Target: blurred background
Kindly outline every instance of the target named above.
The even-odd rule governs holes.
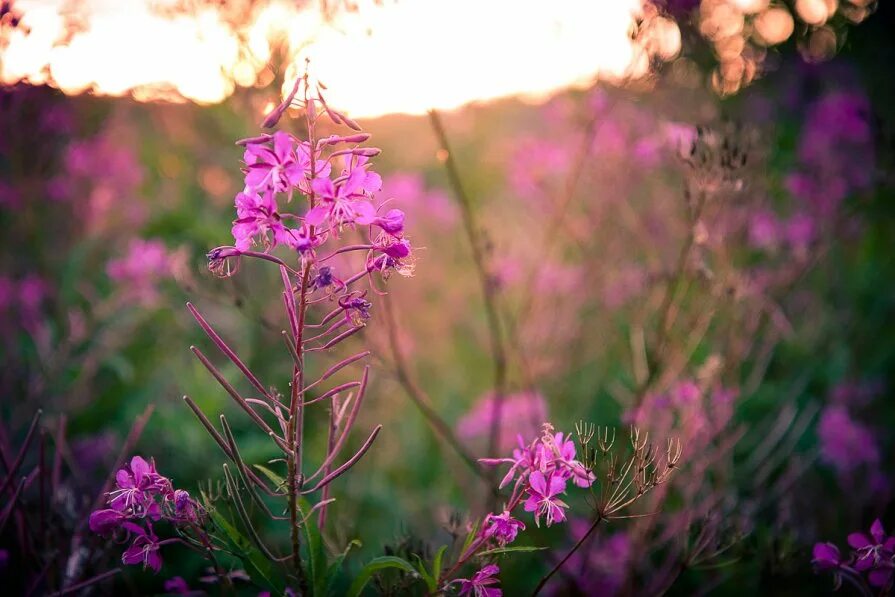
[[[812,571],[811,545],[867,529],[876,517],[893,529],[895,311],[895,91],[892,5],[869,0],[443,1],[311,2],[183,0],[1,0],[0,7],[0,449],[7,468],[40,408],[39,433],[61,446],[53,502],[58,549],[45,570],[21,548],[12,524],[2,530],[0,574],[25,593],[53,575],[84,574],[116,559],[77,532],[123,445],[156,461],[160,471],[189,490],[219,478],[222,455],[180,399],[187,393],[207,412],[230,413],[246,459],[261,462],[275,456],[188,350],[207,342],[183,304],[196,303],[263,380],[284,388],[292,360],[282,346],[277,272],[250,265],[225,281],[208,274],[205,253],[230,243],[234,196],[242,187],[240,138],[252,136],[310,59],[312,73],[328,86],[328,102],[358,120],[383,152],[376,160],[384,198],[407,213],[407,234],[416,248],[416,276],[391,280],[366,330],[343,353],[369,346],[376,360],[361,426],[384,425],[379,442],[352,473],[340,479],[328,531],[338,546],[358,537],[364,543],[350,558],[438,548],[451,517],[480,515],[486,488],[413,401],[423,399],[466,452],[475,457],[509,455],[518,433],[531,438],[545,420],[568,432],[580,419],[623,428],[631,423],[684,444],[684,467],[668,488],[639,507],[659,514],[609,524],[553,588],[554,594],[824,594],[834,583]],[[501,326],[499,344],[506,361],[505,401],[496,454],[487,454],[495,380],[488,312],[455,186],[444,168],[451,159],[476,216],[475,240],[485,248],[484,282]],[[502,561],[504,591],[510,596],[531,586],[578,534],[588,509],[573,498],[569,527],[536,530],[528,541],[557,548]],[[199,578],[203,564],[186,553],[169,559],[159,577],[132,567],[114,585],[124,594],[162,593],[165,577]],[[435,134],[429,110],[436,110],[450,144],[449,155]],[[133,423],[154,408],[137,440]]]

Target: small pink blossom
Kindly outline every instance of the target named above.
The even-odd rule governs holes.
[[[470,579],[458,579],[457,581],[460,585],[459,595],[471,595],[474,597],[501,597],[502,593],[500,589],[492,586],[499,583],[499,579],[495,577],[500,571],[499,567],[493,563],[485,566],[480,570]]]
[[[540,471],[536,470],[529,475],[529,496],[524,505],[524,509],[529,512],[534,512],[536,525],[540,527],[540,517],[544,516],[548,527],[557,522],[561,522],[565,520],[564,508],[568,508],[568,505],[557,497],[566,491],[566,480],[559,475],[551,473],[546,476]]]

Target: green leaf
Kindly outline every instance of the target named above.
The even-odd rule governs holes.
[[[310,574],[310,585],[312,589],[312,596],[321,597],[325,594],[327,579],[327,569],[326,556],[319,530],[314,519],[314,515],[310,514],[312,506],[306,499],[298,497],[299,515],[304,522],[301,526],[308,557],[308,570]]]
[[[211,519],[216,526],[221,529],[236,549],[237,553],[249,569],[258,574],[249,576],[261,577],[267,586],[281,592],[285,589],[283,584],[274,580],[270,563],[250,541],[238,531],[236,527],[225,518],[218,509],[212,509],[210,513]]]
[[[517,546],[515,547],[504,547],[487,550],[478,553],[479,556],[493,555],[516,552],[534,552],[549,549],[548,547],[526,546]]]
[[[399,569],[414,575],[418,575],[418,573],[412,564],[401,558],[393,556],[382,556],[372,560],[363,567],[351,585],[347,593],[347,597],[359,597],[364,588],[375,573],[384,569],[393,568]]]
[[[436,588],[437,590],[437,585],[440,580],[444,555],[448,549],[448,545],[444,545],[439,548],[434,557],[433,562],[432,574],[436,582]]]
[[[437,582],[433,575],[429,573],[423,560],[416,554],[412,554],[416,561],[416,568],[426,583],[430,592],[434,592],[437,587]]]
[[[254,464],[253,466],[261,472],[271,480],[276,486],[277,488],[284,487],[286,482],[284,478],[268,468],[262,465]]]
[[[327,595],[331,594],[334,585],[343,563],[349,552],[354,547],[360,547],[363,545],[359,540],[355,539],[348,544],[342,553],[337,556],[327,569],[327,577],[325,591]]]
[[[460,551],[461,554],[465,553],[468,549],[477,535],[479,521],[477,520],[473,525]]]

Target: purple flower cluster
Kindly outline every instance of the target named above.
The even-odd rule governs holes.
[[[565,520],[564,509],[569,507],[559,498],[566,492],[567,484],[570,480],[576,485],[583,488],[589,487],[595,480],[593,473],[587,470],[582,463],[577,460],[575,443],[562,433],[554,433],[551,425],[545,423],[542,435],[526,446],[519,436],[519,448],[513,450],[513,458],[481,459],[480,462],[493,465],[508,463],[512,465],[499,486],[504,488],[515,479],[515,485],[510,504],[514,505],[525,495],[524,508],[527,512],[534,512],[536,525],[540,525],[540,519],[543,515],[548,526]]]
[[[895,564],[895,537],[886,535],[882,522],[877,518],[871,526],[869,534],[858,532],[852,533],[846,538],[852,552],[847,556],[843,556],[836,545],[828,542],[814,544],[812,562],[818,572],[834,572],[837,587],[845,576],[852,582],[868,583],[872,587],[882,588],[891,586]]]
[[[544,423],[541,435],[527,445],[518,435],[519,447],[513,451],[513,458],[479,459],[484,464],[492,465],[511,464],[510,469],[502,480],[500,487],[505,487],[515,479],[514,489],[506,505],[499,514],[491,513],[486,516],[475,540],[467,550],[460,556],[458,564],[466,561],[483,548],[496,546],[503,547],[516,540],[518,532],[526,529],[524,523],[512,517],[512,511],[524,500],[523,509],[534,513],[536,525],[540,526],[540,519],[544,516],[547,527],[566,520],[565,510],[569,506],[560,498],[565,494],[569,480],[579,487],[587,488],[594,483],[595,477],[576,457],[575,443],[563,433],[554,433],[553,428],[549,423]],[[450,582],[460,583],[460,594],[490,597],[502,595],[501,590],[493,586],[498,583],[499,567],[488,563],[469,579],[458,579]]]
[[[93,532],[106,535],[118,532],[124,535],[124,541],[131,541],[130,546],[122,553],[122,563],[130,565],[142,564],[156,572],[160,570],[162,562],[160,551],[161,546],[174,540],[160,540],[154,531],[153,523],[163,520],[178,526],[196,525],[201,519],[201,508],[186,491],[173,488],[171,481],[157,472],[153,461],[148,462],[140,456],[134,456],[129,465],[117,471],[115,488],[108,493],[107,508],[94,511],[89,517],[89,526]]]
[[[324,137],[315,142],[302,140],[284,131],[244,140],[245,188],[236,197],[237,219],[233,222],[232,231],[237,251],[245,252],[257,245],[267,252],[280,245],[293,249],[304,259],[315,261],[317,249],[329,238],[339,238],[345,228],[367,227],[378,232],[363,249],[369,251],[367,270],[384,272],[393,269],[405,274],[410,274],[411,244],[403,237],[405,213],[398,209],[380,210],[373,204],[373,196],[382,186],[382,178],[371,169],[370,159],[380,153],[379,149],[361,146],[371,136],[366,133]],[[308,197],[308,206],[302,215],[282,211],[278,196],[285,195],[287,202],[291,201],[296,191]],[[309,103],[308,110],[315,111],[315,104]]]

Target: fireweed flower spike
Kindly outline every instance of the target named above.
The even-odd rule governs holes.
[[[328,107],[319,87],[314,90],[304,74],[284,102],[267,116],[263,126],[274,129],[290,107],[301,112],[305,131],[300,135],[277,130],[237,142],[244,150],[245,187],[235,198],[236,214],[232,229],[235,247],[218,247],[208,254],[210,272],[222,277],[234,276],[247,259],[278,265],[282,281],[283,337],[293,364],[288,386],[282,392],[261,381],[192,304],[187,307],[214,346],[231,362],[253,390],[245,396],[197,346],[191,349],[200,362],[283,456],[265,464],[285,463],[284,470],[276,471],[246,462],[224,416],[217,428],[190,398],[183,399],[231,462],[224,466],[226,492],[245,534],[265,557],[284,570],[288,585],[298,586],[300,594],[316,594],[318,561],[303,561],[311,547],[302,545],[306,525],[324,526],[333,482],[356,465],[375,441],[382,426],[375,426],[353,454],[343,454],[365,399],[369,370],[365,365],[357,380],[332,384],[328,380],[367,358],[371,352],[362,349],[332,364],[325,362],[334,348],[359,334],[375,314],[364,281],[378,294],[375,277],[387,278],[392,269],[404,274],[412,273],[412,247],[405,234],[405,214],[398,208],[385,209],[375,196],[382,182],[371,161],[381,150],[363,145],[371,138],[352,120]],[[274,520],[289,521],[290,553],[282,557],[267,546],[248,515],[254,505]],[[305,446],[311,437],[305,427],[305,409],[320,402],[329,410],[322,461],[309,467]],[[169,510],[177,520],[191,520],[202,511],[175,491],[170,497]],[[359,272],[337,271],[330,259],[351,252],[362,258]],[[345,134],[318,135],[321,120],[353,129]],[[367,238],[355,244],[342,241],[347,233]],[[97,519],[97,526],[113,525],[108,514]],[[281,506],[268,506],[267,499],[280,500]]]

